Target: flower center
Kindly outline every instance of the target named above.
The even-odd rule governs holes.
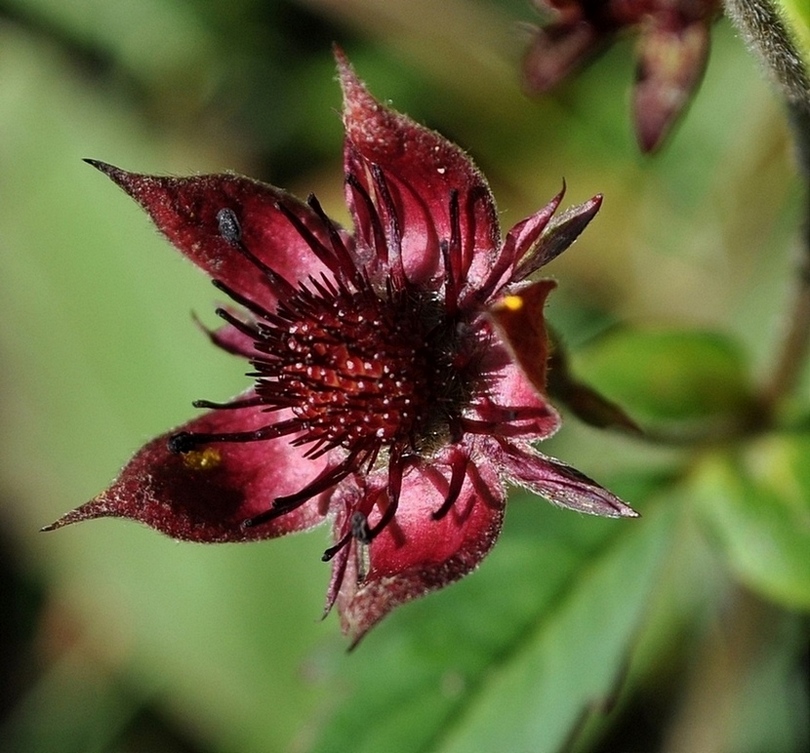
[[[387,507],[377,526],[357,525],[355,537],[367,543],[385,527],[396,511],[405,466],[462,435],[462,414],[472,392],[476,342],[457,306],[455,282],[446,283],[445,297],[409,282],[400,265],[382,282],[372,282],[366,269],[358,264],[314,199],[309,204],[323,220],[331,245],[323,246],[289,209],[278,206],[331,272],[292,285],[252,253],[242,240],[241,227],[232,209],[222,209],[218,215],[221,236],[254,265],[276,300],[276,307],[271,311],[216,279],[214,284],[253,314],[253,321],[245,322],[223,308],[216,313],[254,342],[255,395],[223,405],[197,400],[196,406],[217,409],[252,409],[281,414],[256,430],[215,434],[180,432],[169,438],[169,451],[184,454],[211,442],[254,442],[288,437],[292,445],[305,447],[303,458],[315,459],[333,450],[341,450],[314,479],[297,492],[276,498],[269,509],[244,522],[246,526],[258,525],[283,515],[353,474],[369,472],[380,461],[388,465]],[[437,514],[444,514],[458,494],[466,461],[455,465],[447,502]],[[325,553],[328,559],[347,540]],[[457,212],[457,197],[452,196],[451,207]]]
[[[402,457],[426,451],[438,435],[446,435],[460,411],[464,390],[464,373],[454,368],[459,343],[454,335],[455,321],[439,315],[438,305],[432,301],[414,301],[411,294],[389,288],[382,296],[367,284],[354,291],[340,283],[312,281],[278,304],[275,320],[287,324],[259,328],[255,346],[262,355],[253,360],[257,380],[256,393],[262,404],[271,409],[289,407],[300,434],[295,443],[313,443],[306,453],[312,457],[339,446],[355,452],[376,454],[382,448],[394,449]]]
[[[305,432],[332,445],[352,446],[370,441],[386,444],[403,441],[417,447],[419,430],[428,423],[430,388],[438,354],[431,354],[421,322],[400,308],[364,292],[346,295],[346,291],[331,299],[300,295],[303,300],[290,300],[284,308],[303,310],[307,313],[278,336],[284,343],[271,357],[255,361],[259,377],[256,393],[271,404],[279,397],[292,401],[292,411]],[[256,348],[263,352],[267,344],[260,340]]]

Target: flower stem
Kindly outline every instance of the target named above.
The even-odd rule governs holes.
[[[770,414],[783,397],[793,392],[799,381],[810,353],[810,109],[803,103],[790,103],[790,119],[797,146],[797,154],[801,176],[805,189],[803,216],[803,227],[800,239],[799,257],[796,264],[796,286],[793,296],[786,333],[771,376],[763,391],[763,405]]]
[[[803,224],[795,290],[784,339],[775,360],[775,367],[762,392],[761,408],[766,421],[771,417],[781,401],[796,389],[810,355],[810,81],[803,56],[794,41],[775,3],[771,0],[725,0],[726,12],[752,50],[761,59],[785,100],[796,145],[796,153],[800,176],[805,188]]]

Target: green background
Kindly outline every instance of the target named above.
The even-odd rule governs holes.
[[[790,429],[746,439],[721,439],[773,366],[791,295],[802,195],[781,105],[727,23],[717,23],[706,79],[681,127],[654,159],[637,154],[627,106],[633,71],[633,39],[623,39],[581,75],[539,102],[520,94],[518,69],[532,12],[525,2],[170,0],[0,0],[0,533],[3,592],[0,749],[22,753],[360,751],[669,751],[800,752],[807,749],[810,577],[810,441],[806,384],[789,405]],[[460,143],[490,178],[505,229],[546,203],[566,180],[570,204],[604,193],[603,209],[576,245],[547,269],[560,282],[547,311],[572,356],[573,371],[658,433],[656,442],[590,430],[562,408],[566,425],[543,449],[602,481],[643,513],[640,520],[607,521],[565,512],[518,492],[511,494],[503,538],[478,572],[456,585],[395,611],[350,655],[335,618],[319,621],[329,571],[319,558],[328,540],[326,530],[261,544],[207,547],[173,542],[133,523],[105,520],[41,535],[37,529],[99,492],[141,443],[192,416],[194,398],[221,400],[245,388],[244,364],[213,349],[191,320],[192,311],[211,324],[217,291],[156,234],[138,208],[81,158],[101,159],[134,171],[180,174],[234,169],[320,200],[334,218],[347,221],[342,199],[340,100],[330,48],[339,41],[375,95]],[[683,441],[709,425],[721,438]]]

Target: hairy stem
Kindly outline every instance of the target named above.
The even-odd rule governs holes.
[[[751,50],[760,58],[769,74],[780,89],[789,103],[803,103],[807,108],[810,89],[810,81],[802,56],[786,26],[782,16],[773,0],[725,0],[725,9],[728,16],[738,29]]]
[[[799,172],[805,188],[803,230],[800,239],[800,255],[797,266],[796,288],[787,323],[785,336],[775,360],[775,367],[763,389],[762,406],[766,417],[772,414],[782,399],[794,391],[802,375],[810,354],[810,79],[802,56],[789,32],[775,3],[771,0],[725,0],[726,13],[737,27],[751,49],[758,55],[786,102],[795,142]]]
[[[802,232],[800,238],[800,247],[796,267],[796,285],[785,336],[776,360],[775,367],[763,392],[763,402],[769,411],[776,407],[780,400],[794,390],[801,376],[810,353],[810,110],[803,104],[792,103],[790,109],[792,127],[795,135],[800,169],[805,189]]]

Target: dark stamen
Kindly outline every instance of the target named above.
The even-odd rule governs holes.
[[[320,280],[310,275],[309,278],[309,284],[323,299],[336,298],[338,293],[331,280],[329,280],[326,276],[322,275]]]
[[[375,187],[380,197],[388,219],[388,246],[389,264],[394,282],[400,287],[407,282],[402,257],[402,235],[397,214],[397,210],[383,172],[379,165],[374,164],[370,167]]]
[[[449,213],[450,227],[450,240],[440,240],[439,247],[444,267],[445,305],[447,313],[453,315],[458,311],[458,298],[470,264],[464,264],[461,236],[459,204],[459,192],[454,189],[450,193]]]
[[[215,309],[215,314],[230,324],[239,331],[255,341],[259,340],[261,336],[257,329],[254,326],[242,321],[236,317],[227,310],[222,308]]]
[[[457,306],[459,289],[450,252],[450,244],[445,239],[439,242],[439,249],[441,254],[445,272],[444,280],[445,288],[445,307],[448,314],[453,316],[457,311]]]
[[[175,454],[184,454],[193,450],[197,445],[194,435],[189,432],[180,432],[171,436],[167,442],[167,447],[170,453]]]
[[[334,556],[352,540],[353,536],[353,532],[350,530],[347,534],[343,536],[339,542],[331,547],[327,548],[324,552],[321,558],[323,562],[327,562],[334,558]]]
[[[369,543],[381,533],[394,517],[398,507],[399,501],[398,495],[396,498],[389,497],[388,504],[380,519],[374,527],[369,530],[368,535],[368,539]]]
[[[344,277],[348,279],[354,271],[351,261],[348,269],[343,266],[343,260],[333,253],[332,249],[326,247],[312,232],[292,210],[279,201],[275,206],[287,219],[299,235],[307,244],[318,259],[336,275]]]
[[[326,214],[315,195],[311,194],[307,199],[307,203],[323,223],[327,231],[335,255],[338,259],[342,269],[346,271],[346,278],[358,287],[362,285],[362,279],[357,268],[356,261],[345,244],[335,224]]]
[[[300,430],[300,423],[295,419],[289,419],[275,424],[264,426],[252,431],[215,434],[188,432],[178,432],[167,439],[167,449],[174,454],[184,454],[193,450],[200,445],[216,442],[227,442],[232,443],[262,441],[284,436]]]
[[[206,400],[195,400],[192,404],[194,408],[211,409],[227,409],[225,410],[253,407],[264,404],[265,400],[258,395],[253,397],[235,400],[224,403],[218,403]]]
[[[290,283],[251,252],[242,239],[242,229],[234,211],[228,208],[222,208],[217,214],[218,227],[221,237],[235,248],[251,263],[262,272],[273,291],[280,298],[288,297],[295,293],[295,288]]]
[[[346,182],[359,196],[367,211],[374,236],[374,247],[378,261],[387,262],[388,250],[384,230],[378,213],[375,205],[366,189],[354,175],[350,173],[346,175]]]
[[[299,508],[313,497],[336,485],[356,469],[353,464],[354,455],[351,455],[339,465],[323,472],[311,482],[296,493],[275,499],[272,507],[265,511],[242,522],[242,528],[255,527],[275,519]]]
[[[250,311],[257,316],[271,323],[278,324],[281,320],[262,306],[256,303],[249,298],[239,293],[219,279],[212,279],[211,282],[216,288],[224,293],[234,301]]]
[[[451,477],[447,493],[444,501],[439,509],[434,511],[431,516],[433,520],[439,520],[446,516],[457,500],[461,491],[466,474],[469,459],[464,455],[460,453],[453,457],[451,464]]]
[[[242,528],[249,528],[256,527],[262,524],[267,523],[280,517],[290,512],[300,505],[297,505],[296,507],[280,509],[271,508],[265,511],[245,520],[241,524]]]
[[[389,465],[389,473],[387,493],[388,501],[387,506],[376,525],[368,531],[368,543],[378,536],[391,521],[394,517],[399,503],[405,462],[399,456],[392,456]]]
[[[313,480],[296,493],[275,498],[272,510],[282,510],[286,511],[294,509],[313,497],[334,486],[356,470],[363,461],[358,459],[363,449],[355,449],[339,464],[331,468],[327,468]]]

